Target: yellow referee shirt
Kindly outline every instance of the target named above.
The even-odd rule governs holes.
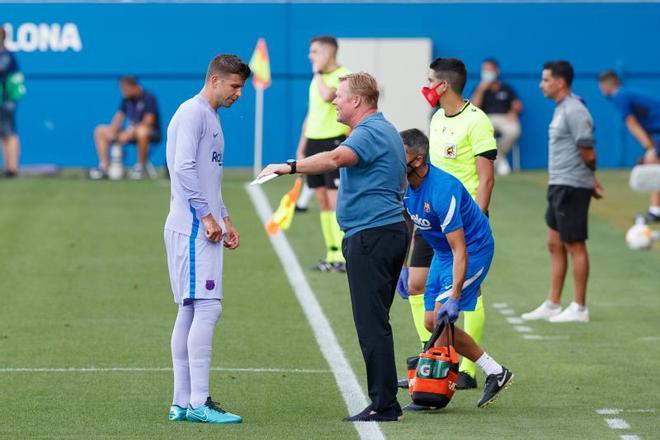
[[[337,122],[337,114],[334,105],[330,102],[324,101],[316,84],[313,78],[309,88],[309,105],[304,136],[309,139],[328,139],[337,137],[348,133],[349,129],[346,125]],[[336,89],[339,84],[339,78],[343,76],[347,75],[351,72],[344,67],[339,67],[333,71],[321,74],[323,81],[327,87]]]
[[[476,198],[479,180],[476,168],[476,156],[487,151],[497,149],[492,123],[483,111],[466,100],[465,104],[459,113],[448,117],[441,107],[432,118],[430,126],[430,159],[431,163],[458,178],[464,185],[473,198]]]

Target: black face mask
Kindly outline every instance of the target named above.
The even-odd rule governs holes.
[[[419,176],[417,173],[417,168],[412,167],[411,164],[420,156],[418,156],[411,160],[410,162],[406,163],[407,175],[408,177],[412,175],[413,173],[418,175]]]

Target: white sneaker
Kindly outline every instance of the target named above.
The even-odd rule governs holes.
[[[137,165],[132,168],[132,169],[130,173],[130,178],[133,180],[140,180],[144,179],[145,173],[144,169],[141,166]]]
[[[548,321],[555,323],[568,322],[589,322],[589,313],[587,307],[580,307],[577,303],[573,302],[559,314],[548,319]]]
[[[509,164],[506,158],[500,158],[502,159],[497,159],[495,164],[496,166],[496,171],[498,175],[503,176],[508,175],[511,173],[511,169]]]
[[[555,316],[559,315],[561,312],[561,307],[559,306],[553,307],[549,306],[548,301],[544,301],[541,305],[532,311],[527,313],[523,313],[521,316],[522,319],[530,321],[533,320],[542,320],[540,319],[548,320]]]

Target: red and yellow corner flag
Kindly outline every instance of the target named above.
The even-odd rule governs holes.
[[[288,230],[291,224],[294,215],[296,203],[300,194],[302,187],[303,179],[299,177],[295,181],[294,185],[282,198],[279,206],[268,221],[265,226],[267,233],[271,236],[276,234],[280,230]]]
[[[266,43],[264,38],[259,38],[256,46],[250,61],[249,66],[253,73],[253,84],[255,88],[267,89],[271,84],[271,75],[269,57]]]

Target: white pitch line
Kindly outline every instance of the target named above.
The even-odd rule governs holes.
[[[517,325],[522,324],[525,322],[522,318],[514,317],[507,317],[506,319],[510,324]]]
[[[351,414],[357,413],[367,407],[367,400],[351,367],[333,331],[331,326],[307,280],[296,256],[283,233],[278,233],[270,238],[271,243],[280,260],[290,284],[309,322],[321,352],[328,363],[332,371],[346,405]],[[245,186],[262,224],[266,223],[272,214],[271,208],[266,196],[260,186]],[[377,423],[353,423],[361,439],[386,439]]]
[[[640,338],[642,341],[651,341],[655,342],[656,341],[660,341],[660,336],[649,336]]]
[[[506,308],[509,306],[505,303],[495,303],[494,302],[493,307],[499,309]]]
[[[653,408],[639,409],[629,409],[623,410],[625,409],[611,408],[596,409],[596,413],[603,415],[617,415],[623,412],[630,413],[654,413],[657,411]]]
[[[147,367],[83,367],[79,368],[73,367],[67,368],[0,368],[0,373],[18,373],[33,372],[37,373],[46,372],[62,373],[71,372],[80,372],[84,373],[89,372],[171,372],[173,368]],[[210,371],[233,372],[277,373],[325,374],[328,374],[332,372],[327,370],[301,369],[267,368],[239,368],[217,367],[211,367]]]
[[[514,328],[517,331],[521,333],[530,333],[534,330],[531,327],[519,325],[515,325]]]
[[[513,315],[516,313],[513,310],[509,309],[501,309],[499,310],[502,315],[511,316],[509,315]]]
[[[619,418],[604,418],[605,421],[611,429],[630,429],[630,425],[624,420]]]
[[[622,440],[641,440],[641,438],[639,436],[635,435],[621,435],[620,438]]]

